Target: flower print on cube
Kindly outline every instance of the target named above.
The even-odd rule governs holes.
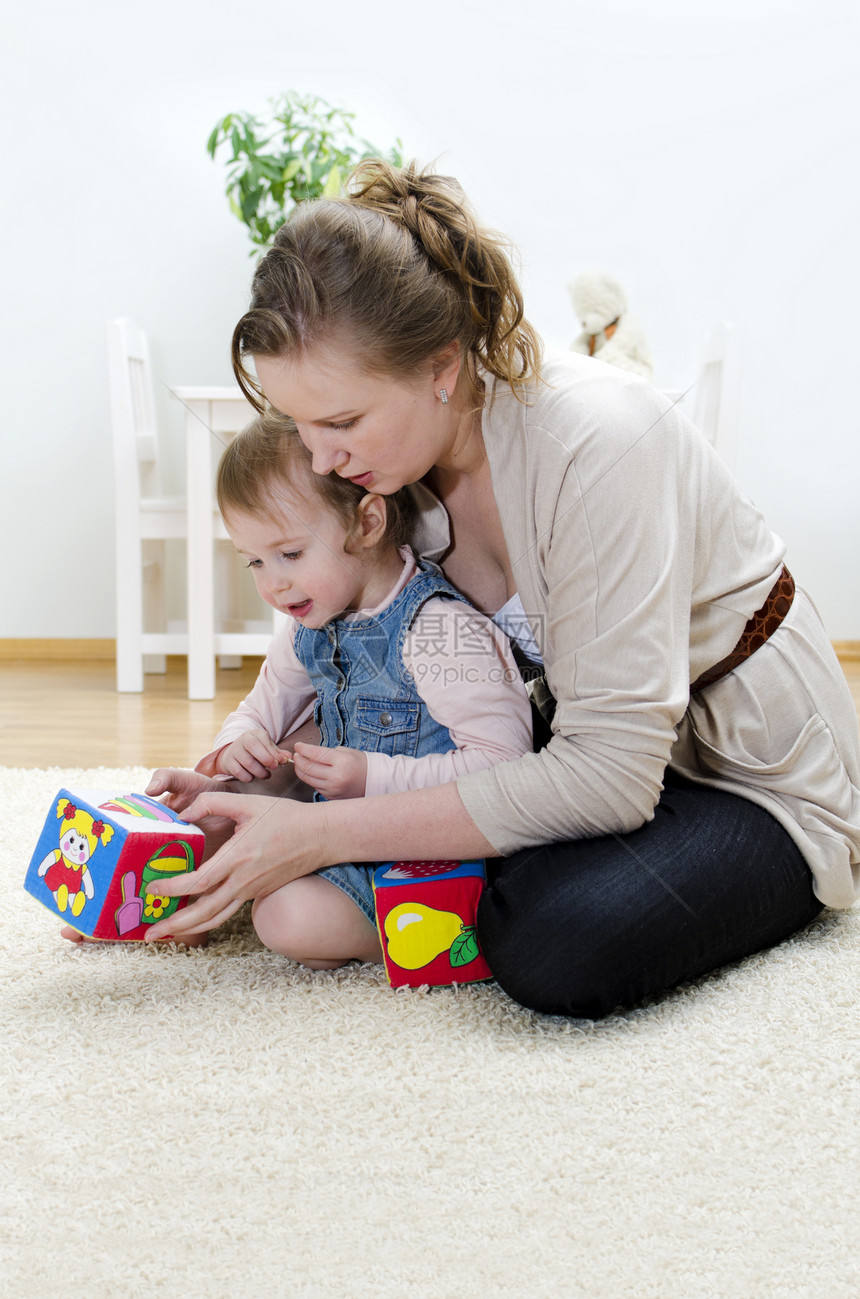
[[[375,909],[387,976],[392,987],[444,986],[487,980],[493,977],[479,947],[476,926],[477,905],[485,885],[485,864],[483,860],[467,861],[405,861],[384,863],[375,871],[373,881]]]
[[[164,805],[144,795],[61,789],[53,800],[26,875],[23,887],[45,906],[86,937],[104,940],[143,940],[147,926],[169,916],[186,903],[186,899],[166,898],[159,890],[159,882],[194,869],[201,862],[205,839],[202,830],[185,822]]]

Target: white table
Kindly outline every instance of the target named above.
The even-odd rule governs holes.
[[[237,386],[226,387],[177,387],[171,392],[185,407],[187,528],[188,694],[189,699],[210,699],[215,697],[215,655],[263,655],[267,652],[276,620],[268,631],[248,630],[216,633],[213,546],[215,538],[227,536],[216,510],[212,468],[231,439],[256,414]]]

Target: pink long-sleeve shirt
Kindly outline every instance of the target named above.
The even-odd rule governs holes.
[[[434,720],[449,729],[455,748],[448,752],[429,754],[415,758],[367,752],[367,796],[437,785],[521,756],[532,749],[532,721],[530,704],[506,636],[487,617],[464,602],[434,596],[423,605],[404,643],[403,661]],[[277,745],[312,717],[316,693],[308,673],[299,660],[293,645],[298,624],[290,617],[274,638],[254,688],[224,723],[209,754],[202,758],[194,769],[208,775],[216,775],[218,754],[247,730],[262,728]],[[397,582],[378,607],[357,611],[348,618],[363,619],[377,615],[391,603],[418,570],[410,548],[401,549],[403,568]]]

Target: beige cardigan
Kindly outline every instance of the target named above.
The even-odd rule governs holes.
[[[856,716],[843,674],[812,604],[799,589],[788,617],[770,640],[738,669],[690,699],[689,683],[733,649],[749,617],[762,605],[781,570],[784,548],[702,436],[648,382],[587,357],[567,353],[545,361],[542,382],[520,403],[505,384],[490,382],[483,420],[485,446],[517,589],[544,659],[547,682],[557,702],[552,739],[543,751],[459,779],[458,788],[470,816],[502,855],[539,843],[631,831],[653,818],[666,766],[692,779],[738,794],[766,808],[786,827],[811,867],[818,897],[828,906],[849,907],[860,892],[860,747]],[[445,511],[425,498],[418,550],[438,559],[449,542]]]

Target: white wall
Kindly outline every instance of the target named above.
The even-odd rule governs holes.
[[[716,7],[683,0],[532,0],[440,0],[432,7],[381,0],[369,7],[333,0],[326,7],[268,0],[244,8],[217,0],[152,0],[133,8],[102,0],[33,0],[5,22],[0,67],[4,133],[2,227],[3,507],[0,513],[5,568],[0,637],[112,636],[112,516],[103,326],[111,315],[132,314],[148,329],[157,373],[166,384],[229,383],[228,336],[245,305],[250,266],[246,236],[223,197],[223,170],[204,153],[209,130],[228,109],[258,109],[284,88],[317,93],[357,112],[359,132],[384,145],[401,135],[407,152],[459,176],[483,218],[510,234],[521,250],[528,313],[549,341],[566,345],[579,330],[564,287],[578,269],[609,268],[623,279],[657,357],[657,383],[680,386],[692,380],[700,343],[714,321],[725,317],[745,324],[748,344],[738,476],[789,546],[789,565],[815,597],[833,639],[860,639],[857,369],[858,233],[858,22],[854,0],[725,0]],[[179,411],[163,397],[164,435],[181,465]]]

